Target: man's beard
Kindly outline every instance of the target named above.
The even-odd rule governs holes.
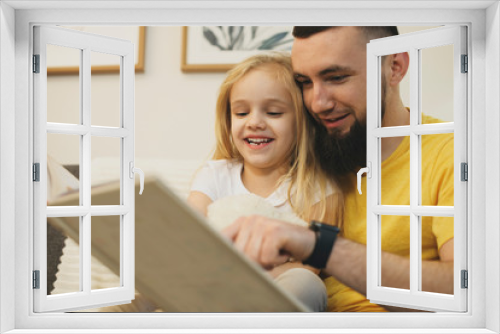
[[[339,138],[338,133],[329,133],[323,125],[315,121],[315,142],[314,147],[315,151],[315,155],[319,161],[322,168],[329,176],[334,177],[342,176],[355,171],[358,169],[366,166],[366,137],[366,123],[363,124],[356,119],[349,132],[346,136]]]
[[[348,134],[340,139],[338,132],[329,133],[323,125],[317,121],[313,121],[315,129],[315,140],[314,145],[315,155],[319,161],[320,165],[327,175],[334,177],[340,177],[352,172],[356,172],[361,168],[366,167],[367,145],[367,131],[366,120],[362,123],[355,117],[355,122],[351,127]],[[386,81],[384,76],[381,77],[381,119],[384,119],[386,108],[387,92]],[[352,109],[350,114],[354,115]]]

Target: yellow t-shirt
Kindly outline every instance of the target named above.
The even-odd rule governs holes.
[[[422,205],[441,206],[454,206],[454,200],[453,163],[454,153],[454,134],[439,134],[421,136],[422,152]],[[410,205],[410,165],[410,142],[409,137],[405,137],[395,151],[381,164],[381,185],[382,205]],[[356,175],[352,173],[347,180],[348,186],[344,188],[345,203],[344,220],[342,235],[346,238],[366,245],[366,174],[362,179],[362,194],[357,193],[356,180]],[[335,312],[382,312],[386,310],[382,307],[369,302],[363,295],[339,282],[334,277],[328,277],[325,281],[328,293],[328,311]],[[454,225],[453,218],[447,217],[422,217],[422,260],[439,259],[438,250],[443,244],[454,236]],[[382,238],[382,250],[404,256],[409,256],[410,246],[410,229],[409,216],[383,216],[381,220]],[[422,119],[423,123],[440,123],[437,119],[423,115]]]

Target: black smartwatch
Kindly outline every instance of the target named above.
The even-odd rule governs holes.
[[[313,251],[310,256],[305,260],[301,262],[305,265],[308,265],[318,269],[324,269],[332,251],[337,235],[341,231],[338,227],[325,224],[320,222],[312,221],[309,227],[316,235],[316,242]]]

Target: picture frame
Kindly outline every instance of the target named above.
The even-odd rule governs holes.
[[[135,46],[135,73],[143,73],[145,60],[145,44],[146,26],[68,26],[67,28],[90,33],[103,35],[132,41]],[[80,60],[78,54],[72,50],[64,50],[59,46],[57,52],[54,52],[52,57],[49,49],[48,52],[47,76],[62,75],[74,75],[79,73],[79,64]],[[91,68],[92,74],[107,74],[120,73],[120,66],[118,58],[114,56],[103,54],[91,60],[93,64]]]
[[[181,69],[184,72],[224,72],[230,70],[234,65],[251,56],[260,53],[268,51],[291,51],[293,39],[292,34],[292,26],[182,26]]]

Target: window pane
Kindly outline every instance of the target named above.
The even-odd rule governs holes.
[[[80,231],[80,217],[66,217],[62,218],[47,218],[47,294],[52,295],[76,292],[80,292],[80,249],[79,245]]]
[[[393,60],[395,56],[400,57],[402,56],[400,54],[396,54],[392,55],[388,55],[381,57],[382,64],[380,94],[381,100],[380,113],[381,127],[390,127],[396,125],[390,121],[394,121],[394,117],[390,118],[384,118],[385,114],[386,104],[386,95],[389,89],[388,86],[388,82],[390,79],[388,76],[390,72],[386,70],[390,65],[391,60]],[[400,96],[404,107],[406,107],[408,112],[407,115],[406,124],[402,125],[410,125],[409,111],[410,113],[410,85],[411,75],[408,67],[407,73],[405,73],[403,78],[400,82],[399,87]],[[411,63],[413,59],[409,59],[409,63]],[[410,53],[407,54],[410,56]],[[399,126],[402,124],[398,124]]]
[[[393,153],[382,162],[380,170],[381,172],[381,205],[410,205],[410,140],[408,136],[403,137],[381,138],[382,148],[386,145],[394,145],[394,142],[399,142],[399,144]]]
[[[73,64],[80,64],[82,50],[54,45],[47,45],[47,70],[49,75],[47,77],[47,122],[80,124],[80,91],[79,66]],[[72,71],[72,75],[50,75],[51,73],[56,74],[58,70],[67,71]]]
[[[410,216],[393,216],[383,215],[381,218],[381,245],[382,251],[410,258]],[[385,287],[389,287],[409,289],[409,286],[396,286],[393,284],[395,280],[400,281],[406,280],[408,283],[410,275],[409,262],[407,267],[398,267],[395,272],[393,267],[384,267],[384,255],[381,258],[381,286]]]
[[[93,290],[117,287],[121,286],[120,281],[120,235],[121,231],[120,226],[120,216],[92,216],[91,221],[91,227],[92,261],[91,265],[92,270],[91,289]]]
[[[96,194],[100,189],[96,186],[104,183],[120,181],[121,179],[120,169],[121,165],[120,161],[121,155],[121,138],[105,137],[101,137],[93,136],[91,140],[92,178],[92,182],[93,186],[91,191],[92,195]],[[121,205],[120,194],[121,193],[117,192],[105,197],[100,197],[98,200],[93,196],[91,202],[92,205]]]
[[[421,138],[421,160],[422,166],[421,176],[422,180],[421,184],[422,196],[421,201],[422,205],[437,206],[454,206],[454,134],[436,134],[434,135],[422,135]]]
[[[435,123],[432,117],[444,122],[453,122],[454,94],[454,80],[453,69],[454,63],[453,59],[454,53],[453,45],[436,47],[420,50],[421,64],[421,110],[422,116],[421,124]]]
[[[426,269],[424,262],[422,268],[422,291],[429,292],[436,292],[449,294],[453,294],[453,264],[453,260],[454,249],[453,242],[449,242],[454,235],[454,217],[422,217],[422,237],[421,241],[422,247],[422,262],[441,260],[447,262],[443,265],[449,267],[438,271],[432,268]],[[450,283],[440,287],[434,283],[439,281],[434,279],[437,274],[445,277],[444,281]],[[432,266],[437,263],[431,263]]]
[[[92,70],[91,87],[91,124],[95,126],[121,127],[120,112],[121,105],[120,102],[120,75],[119,70],[121,57],[119,56],[95,52],[91,52],[91,64],[94,69],[96,66],[109,68],[111,73],[97,73]]]
[[[76,135],[54,134],[47,134],[47,197],[48,205],[53,205],[52,203],[60,196],[70,193],[74,196],[74,200],[61,205],[80,205],[79,198],[79,190],[80,184],[78,179],[79,175],[80,157],[80,136]]]

